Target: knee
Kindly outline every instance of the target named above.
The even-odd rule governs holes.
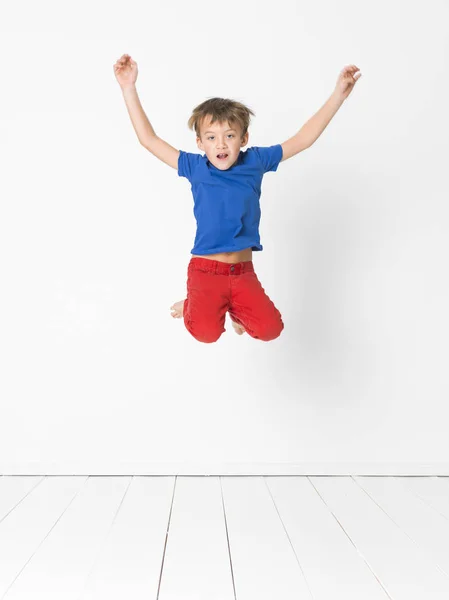
[[[271,341],[279,337],[284,328],[284,322],[280,321],[270,325],[270,324],[264,325],[257,333],[257,338],[262,341]]]
[[[201,334],[202,333],[193,333],[191,332],[197,341],[205,343],[213,343],[218,341],[218,340],[221,336],[221,332],[217,333],[213,333],[209,332]]]
[[[204,343],[213,343],[217,341],[222,336],[223,331],[215,328],[210,328],[208,329],[204,328],[194,327],[190,324],[186,322],[186,327],[190,334],[198,341]]]

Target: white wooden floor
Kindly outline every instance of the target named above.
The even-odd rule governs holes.
[[[0,478],[0,597],[9,600],[149,600],[344,600],[449,600],[449,477],[228,477],[4,476]]]

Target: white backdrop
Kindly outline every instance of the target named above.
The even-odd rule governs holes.
[[[384,0],[375,3],[262,1],[190,2],[84,2],[49,2],[9,4],[1,21],[2,83],[0,119],[1,184],[0,245],[0,473],[51,474],[289,474],[364,473],[449,474],[448,286],[449,220],[447,167],[448,151],[448,4],[443,0],[421,3]],[[286,327],[279,338],[267,343],[236,335],[227,316],[226,331],[215,345],[198,343],[168,310],[173,302],[185,298],[187,269],[195,231],[190,183],[138,144],[112,65],[125,52],[138,63],[137,91],[156,133],[178,149],[199,153],[187,122],[194,106],[210,96],[239,99],[255,110],[248,145],[270,145],[287,140],[326,102],[345,64],[360,66],[362,78],[315,145],[264,176],[260,233],[264,251],[253,254],[254,266],[265,289],[281,312]]]

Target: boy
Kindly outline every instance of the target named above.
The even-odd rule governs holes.
[[[197,106],[188,122],[189,128],[195,129],[198,148],[206,155],[179,151],[157,136],[143,110],[136,91],[137,65],[127,53],[114,64],[114,73],[121,87],[131,120],[140,143],[154,155],[178,171],[178,175],[189,179],[194,198],[194,213],[197,223],[197,230],[191,258],[188,267],[187,298],[175,303],[171,308],[173,318],[183,318],[187,330],[199,341],[210,343],[217,341],[224,331],[225,316],[228,311],[234,328],[239,335],[246,332],[255,339],[269,341],[278,337],[284,327],[281,314],[265,292],[254,270],[251,252],[263,250],[259,235],[261,183],[264,173],[277,170],[279,163],[310,147],[321,134],[350,92],[361,74],[355,65],[349,65],[341,71],[334,91],[326,103],[294,136],[283,143],[267,147],[250,147],[244,152],[240,149],[248,143],[248,127],[253,111],[239,102],[221,98],[212,98]]]

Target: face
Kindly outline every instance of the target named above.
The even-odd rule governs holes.
[[[211,125],[211,117],[207,116],[201,124],[201,137],[197,139],[198,148],[205,152],[208,159],[211,163],[219,169],[224,170],[228,169],[237,161],[241,147],[247,144],[249,135],[248,131],[242,139],[240,126],[237,124],[230,124],[226,121],[223,123],[216,122]],[[223,159],[217,155],[227,154]]]

